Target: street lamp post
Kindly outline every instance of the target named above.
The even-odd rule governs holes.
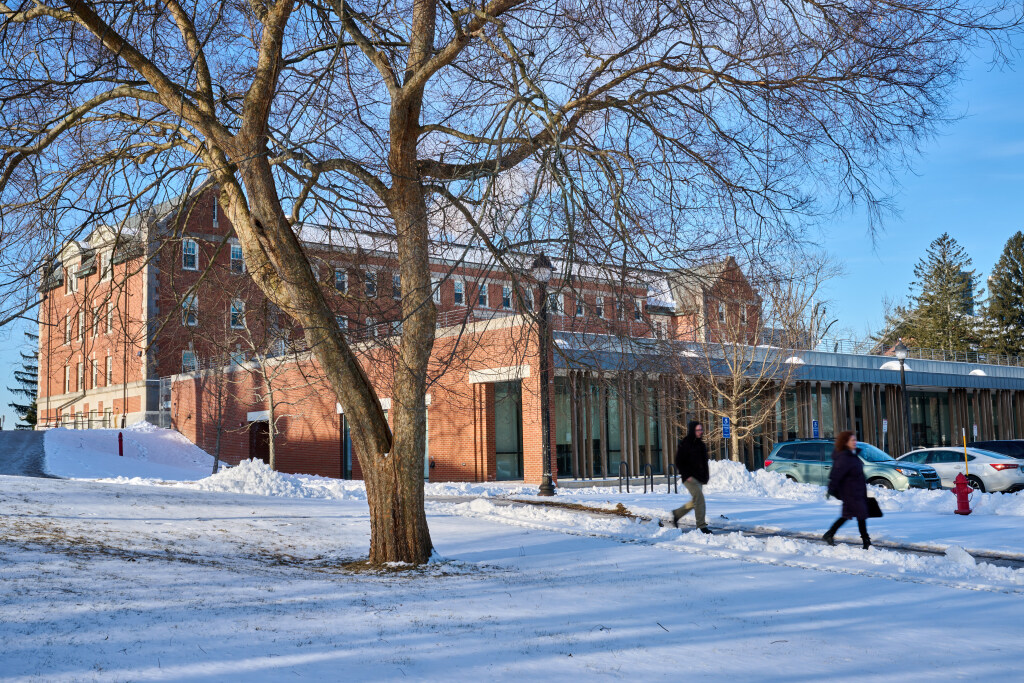
[[[538,496],[554,496],[555,492],[551,471],[549,389],[550,379],[550,332],[548,326],[548,294],[547,289],[553,273],[553,267],[550,260],[542,254],[535,258],[531,268],[531,274],[540,287],[539,333],[541,388],[540,387],[542,449],[543,467],[542,481],[538,492]]]
[[[908,356],[908,349],[900,339],[894,349],[894,355],[898,359],[900,366],[900,384],[901,388],[905,429],[904,436],[906,440],[906,446],[908,450],[913,450],[910,421],[909,400],[906,387],[905,370],[905,362]]]

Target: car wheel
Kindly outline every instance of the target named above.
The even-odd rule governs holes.
[[[787,474],[786,476],[785,474],[786,479],[790,481],[797,482],[797,479],[791,475]]]
[[[985,487],[982,481],[977,477],[973,475],[967,477],[969,484],[971,488],[983,493],[985,492]]]
[[[868,482],[870,485],[877,486],[888,489],[893,489],[894,487],[892,483],[888,479],[882,478],[875,478]]]

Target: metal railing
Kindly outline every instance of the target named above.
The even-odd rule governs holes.
[[[912,359],[970,363],[1014,367],[1024,367],[1024,356],[989,353],[978,351],[951,351],[918,347],[908,347],[908,358]],[[815,346],[813,350],[823,352],[892,357],[892,349],[871,340],[859,340],[823,338]]]
[[[643,470],[643,479],[644,493],[647,493],[648,481],[649,479],[651,492],[655,493],[654,480],[654,473],[652,465],[649,463],[645,463]]]

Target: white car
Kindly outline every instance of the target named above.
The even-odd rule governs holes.
[[[1005,492],[1024,489],[1024,472],[1021,468],[1022,462],[1015,458],[990,451],[968,447],[965,452],[964,448],[942,447],[916,450],[901,456],[897,460],[930,465],[938,472],[942,486],[946,488],[953,488],[957,474],[963,473],[972,487],[980,491]]]

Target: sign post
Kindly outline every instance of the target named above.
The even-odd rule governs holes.
[[[723,438],[725,442],[725,450],[726,458],[729,459],[729,445],[728,441],[731,435],[731,426],[729,417],[723,415],[722,420],[722,428]]]
[[[819,428],[819,424],[818,420],[812,420],[812,431],[814,440],[820,438]]]
[[[887,440],[888,422],[887,418],[882,420],[883,442],[882,446],[883,450],[887,452],[886,442]]]

